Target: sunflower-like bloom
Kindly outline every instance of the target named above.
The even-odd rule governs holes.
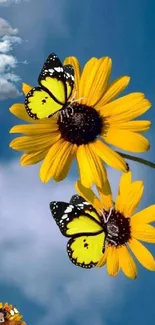
[[[112,200],[112,196],[110,186],[107,180],[103,189],[98,189],[98,191],[100,198],[97,197],[91,189],[88,189],[83,186],[79,180],[76,184],[76,190],[85,200],[92,204],[100,215],[103,222],[103,227],[106,233],[106,238],[105,251],[97,265],[99,267],[106,265],[108,274],[115,277],[121,269],[128,278],[135,279],[137,276],[137,266],[130,252],[135,256],[142,266],[151,271],[155,271],[155,260],[149,250],[140,242],[155,243],[155,227],[154,227],[148,223],[155,222],[155,205],[150,206],[141,211],[134,214],[135,209],[137,208],[143,195],[144,185],[142,181],[136,181],[132,182],[131,177],[131,172],[127,172],[122,175],[120,182],[119,191],[115,204]]]
[[[65,107],[66,114],[59,115],[58,119],[49,118],[38,120],[34,120],[27,114],[23,104],[15,104],[10,109],[11,113],[30,124],[14,126],[10,131],[12,133],[21,133],[25,135],[17,138],[10,143],[11,148],[24,152],[21,158],[20,162],[22,166],[35,164],[43,160],[40,170],[40,177],[43,183],[47,182],[52,178],[57,182],[62,180],[67,176],[73,160],[76,156],[80,177],[82,184],[88,188],[94,183],[101,188],[107,177],[104,163],[114,168],[126,172],[128,167],[124,159],[113,149],[108,145],[112,145],[125,150],[138,153],[147,151],[149,148],[149,141],[143,136],[139,132],[147,131],[150,127],[151,123],[145,120],[136,121],[134,119],[146,112],[151,106],[150,101],[146,99],[143,93],[131,93],[120,98],[114,99],[128,86],[130,79],[128,76],[121,77],[112,82],[109,82],[112,66],[112,61],[109,57],[105,57],[98,59],[93,57],[85,64],[82,74],[78,60],[74,57],[68,57],[63,63],[73,65],[75,72],[75,85],[76,95],[73,90],[74,99],[69,99],[69,107]],[[32,87],[24,83],[23,90],[25,95],[29,92]]]
[[[5,325],[26,325],[26,324],[22,319],[23,317],[16,308],[11,305],[10,303],[10,306],[7,302],[3,304],[4,303],[0,302],[0,323],[3,323]]]

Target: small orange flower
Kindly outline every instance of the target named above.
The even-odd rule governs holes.
[[[4,303],[0,302],[0,323],[3,323],[5,325],[26,325],[26,324],[22,319],[23,317],[19,312],[16,307],[11,306],[13,305],[8,305],[8,303],[7,302],[3,304]]]

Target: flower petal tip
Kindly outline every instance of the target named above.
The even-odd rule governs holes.
[[[22,83],[22,90],[25,96],[26,94],[27,96],[27,94],[33,87],[25,83]]]
[[[9,131],[9,133],[14,133],[14,128],[16,127],[12,127]]]
[[[10,148],[14,149],[12,145],[12,142],[10,142],[9,145]]]

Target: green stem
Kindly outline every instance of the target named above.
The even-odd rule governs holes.
[[[153,163],[147,160],[137,157],[132,156],[127,154],[122,153],[117,151],[118,154],[124,158],[134,161],[138,162],[142,164],[150,167],[155,169],[155,163]]]

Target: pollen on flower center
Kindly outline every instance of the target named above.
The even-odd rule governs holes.
[[[60,132],[62,136],[65,140],[77,145],[87,144],[94,141],[99,134],[100,136],[103,126],[103,121],[96,110],[92,107],[85,105],[77,103],[72,103],[69,107],[69,103],[68,102],[68,106],[62,110],[58,119],[58,124]]]
[[[106,230],[107,234],[106,239],[109,244],[115,246],[119,246],[123,245],[129,241],[131,237],[130,221],[129,218],[127,218],[121,213],[120,212],[113,209],[109,218],[109,219],[106,224]],[[108,217],[108,213],[110,212],[104,211],[105,219],[105,221]],[[105,227],[105,222],[104,225]]]

